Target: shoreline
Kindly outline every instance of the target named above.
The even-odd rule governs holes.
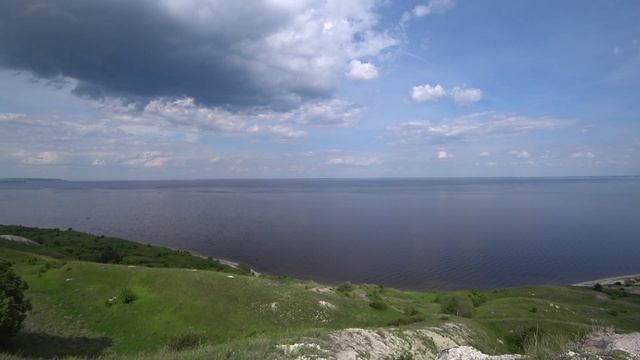
[[[597,284],[606,285],[616,285],[618,282],[623,284],[627,281],[631,281],[636,284],[640,285],[640,274],[629,274],[625,275],[603,278],[597,279],[576,283],[570,285],[572,286],[581,287],[591,287]]]
[[[239,262],[223,258],[213,256],[209,256],[186,249],[182,249],[170,246],[162,245],[153,245],[167,248],[176,251],[185,251],[193,256],[208,260],[209,259],[217,261],[222,264],[235,268],[238,268],[241,262]],[[249,266],[250,272],[252,276],[261,276],[263,273],[257,271],[249,264],[243,263]]]

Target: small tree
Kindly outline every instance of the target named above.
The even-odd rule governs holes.
[[[27,283],[15,274],[11,268],[9,263],[0,260],[0,339],[5,339],[16,334],[19,331],[28,311],[32,309],[29,301],[25,298],[23,293],[28,287]]]

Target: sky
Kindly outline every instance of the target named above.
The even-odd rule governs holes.
[[[245,178],[582,176],[640,175],[640,1],[566,0],[561,1],[461,0],[248,0],[232,2],[221,0],[56,0],[4,0],[0,2],[0,177],[39,177],[87,180]]]

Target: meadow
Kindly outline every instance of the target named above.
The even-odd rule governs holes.
[[[30,285],[27,294],[33,306],[20,333],[14,339],[2,342],[0,356],[12,359],[35,358],[93,357],[114,358],[279,358],[282,344],[291,344],[304,339],[325,339],[335,330],[349,328],[380,329],[415,329],[452,323],[461,324],[473,333],[469,343],[486,353],[524,353],[533,335],[558,347],[598,328],[612,328],[621,333],[640,330],[640,296],[625,292],[624,286],[612,286],[599,291],[588,288],[565,286],[535,286],[483,291],[431,292],[403,291],[370,284],[327,285],[280,276],[252,276],[244,271],[174,250],[148,246],[72,231],[2,227],[2,234],[15,234],[37,241],[41,245],[26,245],[0,239],[0,259],[11,262],[13,269]],[[101,263],[98,256],[104,248],[116,249],[121,259],[116,263]],[[120,301],[124,290],[134,294],[135,299],[127,304]],[[110,244],[102,248],[101,241]]]

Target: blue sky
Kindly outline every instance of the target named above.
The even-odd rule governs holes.
[[[636,1],[372,1],[251,0],[237,4],[214,0],[143,0],[133,3],[118,0],[86,1],[80,6],[72,0],[7,0],[0,4],[0,177],[53,177],[69,179],[155,179],[281,177],[406,177],[640,175],[640,4]]]

